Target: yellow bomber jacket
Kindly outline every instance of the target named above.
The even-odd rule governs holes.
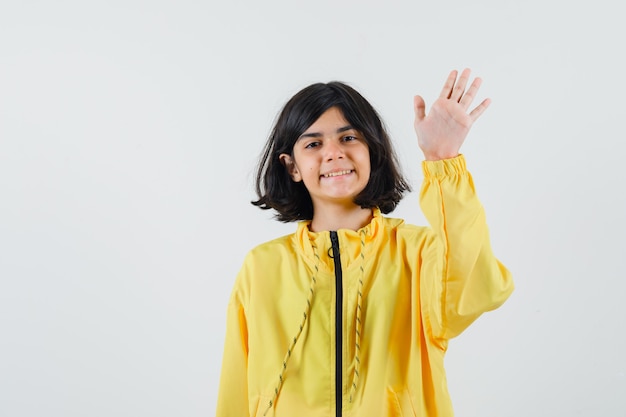
[[[453,159],[423,162],[424,181],[420,192],[420,205],[431,227],[409,225],[398,219],[383,217],[376,208],[371,223],[358,231],[310,232],[306,221],[300,222],[295,233],[262,244],[250,251],[236,280],[227,311],[227,326],[217,409],[217,417],[267,416],[290,417],[355,416],[360,417],[411,416],[430,417],[453,416],[444,368],[444,357],[449,339],[458,335],[482,313],[499,307],[514,290],[510,272],[493,256],[483,209],[476,196],[471,176],[467,171],[464,156]]]

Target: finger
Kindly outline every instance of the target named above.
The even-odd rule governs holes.
[[[455,70],[451,71],[447,79],[441,92],[439,97],[447,99],[450,98],[454,85],[457,76],[457,72],[458,71]]]
[[[476,77],[472,83],[459,102],[463,107],[466,111],[469,108],[477,93],[482,83],[482,79]]]
[[[417,95],[414,98],[414,104],[415,118],[416,122],[418,122],[422,121],[425,117],[425,102],[421,96]]]
[[[467,84],[471,70],[466,67],[462,72],[453,89],[451,93],[449,99],[459,102],[465,91],[465,88]]]
[[[489,106],[491,104],[491,100],[488,98],[486,98],[475,108],[470,112],[469,116],[471,117],[472,121],[472,122],[476,121]]]

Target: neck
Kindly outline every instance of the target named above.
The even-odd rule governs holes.
[[[324,210],[319,210],[314,208],[314,213],[313,218],[309,227],[312,232],[329,231],[343,229],[347,229],[355,231],[367,225],[372,220],[372,209],[366,209],[356,206],[352,207],[338,206],[332,206],[328,207],[324,207]]]

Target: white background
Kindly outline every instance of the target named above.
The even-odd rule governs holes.
[[[421,157],[412,129],[412,95],[420,93],[431,104],[450,70],[468,67],[485,80],[479,98],[492,97],[492,105],[476,124],[463,148],[488,217],[495,252],[514,274],[517,290],[502,308],[479,319],[466,333],[451,342],[446,364],[457,417],[548,416],[626,416],[625,223],[624,121],[626,88],[623,44],[626,34],[617,1],[321,1],[25,1],[0,2],[0,417],[134,416],[205,416],[214,414],[221,361],[227,299],[245,253],[258,243],[293,231],[296,225],[276,223],[269,214],[250,205],[254,166],[278,110],[291,95],[311,82],[341,80],[350,83],[372,102],[385,119],[414,190],[391,215],[424,225],[417,201]]]

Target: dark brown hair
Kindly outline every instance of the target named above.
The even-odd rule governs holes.
[[[326,111],[332,107],[339,108],[350,125],[363,134],[369,149],[371,171],[369,181],[364,190],[355,198],[354,202],[364,208],[379,207],[384,214],[393,211],[405,192],[411,189],[399,170],[399,164],[383,122],[377,112],[367,100],[353,88],[343,83],[335,81],[327,83],[316,83],[302,89],[291,98],[281,110],[265,146],[257,168],[256,181],[256,192],[259,199],[251,203],[263,209],[273,209],[277,211],[277,219],[284,222],[313,219],[313,206],[311,198],[302,181],[295,183],[278,157],[283,153],[293,155],[293,147],[299,137]]]

